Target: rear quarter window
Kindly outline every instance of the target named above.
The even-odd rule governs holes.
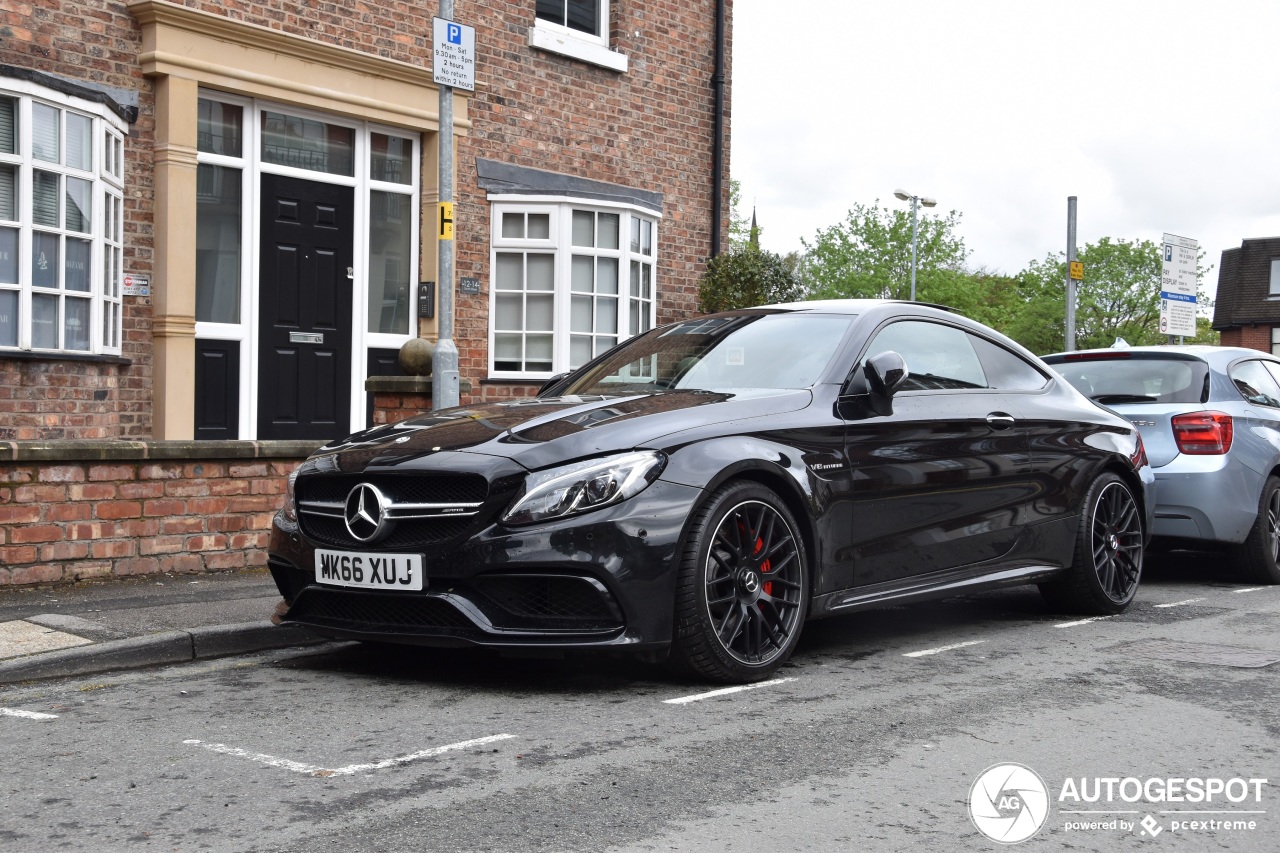
[[[1020,356],[998,345],[983,338],[971,335],[971,340],[984,369],[988,386],[994,389],[1014,391],[1033,391],[1044,387],[1048,380],[1047,376],[1038,368]]]

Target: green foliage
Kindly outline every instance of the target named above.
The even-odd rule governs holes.
[[[1016,278],[992,273],[984,269],[969,273],[960,273],[948,271],[930,271],[926,276],[918,273],[917,296],[920,301],[943,305],[993,328],[1000,329],[1008,325],[1024,306],[1021,297]]]
[[[1165,343],[1168,339],[1159,330],[1161,262],[1160,245],[1149,240],[1131,240],[1104,238],[1079,250],[1077,259],[1084,264],[1084,278],[1077,286],[1076,347],[1082,349],[1111,346],[1119,336],[1133,346]],[[1030,263],[1017,279],[1023,306],[1002,330],[1031,350],[1040,354],[1065,349],[1065,253],[1059,253]],[[1207,306],[1203,290],[1204,268],[1199,268],[1201,307]]]
[[[1220,333],[1216,331],[1212,328],[1212,317],[1198,316],[1196,319],[1197,333],[1194,337],[1185,339],[1185,344],[1199,344],[1216,346],[1220,345]]]
[[[731,247],[742,246],[747,244],[751,238],[751,217],[742,210],[741,185],[739,181],[730,178],[730,200],[729,241]]]
[[[775,253],[761,250],[751,245],[733,245],[728,251],[710,260],[699,284],[699,309],[705,313],[776,303],[796,301],[802,298],[801,288],[787,261]]]
[[[811,298],[885,298],[908,299],[910,295],[912,220],[910,208],[889,209],[880,207],[878,201],[870,207],[858,204],[849,211],[844,222],[818,231],[813,242],[801,239],[806,251],[805,272]],[[944,217],[920,212],[917,221],[917,299],[928,286],[940,293],[952,293],[963,287],[964,265],[969,253],[957,231],[961,215],[954,210]]]

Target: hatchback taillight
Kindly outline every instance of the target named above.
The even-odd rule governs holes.
[[[1181,453],[1192,455],[1221,455],[1227,453],[1231,447],[1233,436],[1233,418],[1224,412],[1207,411],[1177,415],[1172,418],[1172,426],[1176,443]]]

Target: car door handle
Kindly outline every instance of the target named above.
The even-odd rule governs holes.
[[[1014,425],[1015,421],[1014,417],[1005,413],[996,412],[990,414],[986,417],[986,421],[992,429],[1001,430],[1005,430],[1010,428]]]

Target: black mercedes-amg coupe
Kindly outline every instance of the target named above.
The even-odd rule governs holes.
[[[668,325],[631,339],[575,371],[547,382],[538,397],[444,410],[361,432],[322,448],[297,469],[271,535],[270,568],[285,601],[279,617],[332,637],[433,646],[478,645],[527,654],[597,649],[630,651],[721,682],[765,679],[792,654],[805,621],[875,606],[1033,582],[1056,607],[1095,615],[1123,612],[1136,593],[1150,520],[1144,489],[1151,478],[1140,436],[1132,424],[1089,401],[1015,342],[951,312],[917,303],[850,300],[797,303],[716,314]]]

